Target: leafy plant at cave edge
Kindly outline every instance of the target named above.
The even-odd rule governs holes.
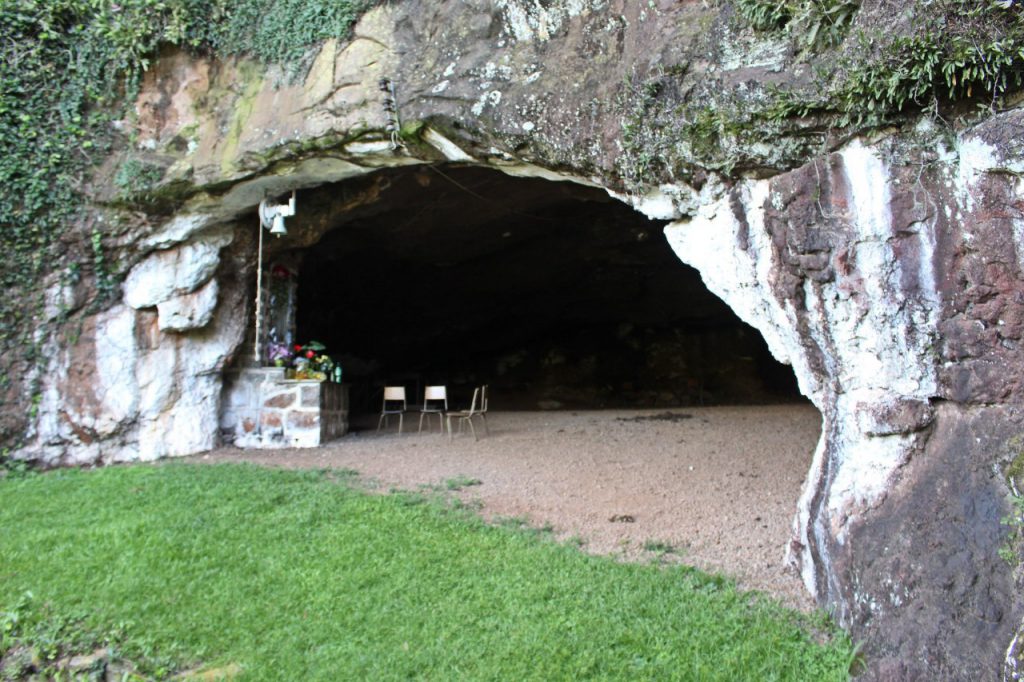
[[[40,340],[49,336],[40,328],[55,321],[43,320],[43,277],[62,269],[100,278],[100,297],[115,284],[102,244],[118,226],[107,223],[104,232],[77,229],[84,199],[82,189],[88,182],[92,166],[114,147],[113,120],[122,115],[159,44],[168,44],[223,54],[251,54],[265,62],[298,63],[309,45],[328,37],[345,35],[354,20],[374,0],[5,0],[0,3],[0,148],[0,246],[8,259],[0,275],[5,294],[0,303],[0,349],[6,360],[0,368],[0,390],[10,386],[14,379],[7,373],[14,362],[27,354],[13,354],[14,347],[29,348],[28,356],[38,357]],[[146,189],[157,181],[154,169],[127,169],[114,182],[124,190]]]
[[[970,99],[990,107],[999,97],[1021,88],[1024,75],[1024,6],[1021,0],[916,0],[905,5],[893,5],[899,12],[888,19],[903,19],[906,27],[898,30],[862,29],[846,42],[828,81],[821,83],[821,94],[799,95],[777,91],[773,103],[764,111],[767,118],[776,120],[818,112],[838,114],[835,121],[840,127],[881,122],[901,112]],[[736,0],[738,12],[757,30],[801,32],[797,16],[809,17],[822,8],[830,15],[840,5],[854,5],[840,0],[803,0],[780,3],[763,0]],[[831,30],[852,24],[853,14],[844,12],[844,21],[831,23],[825,45],[838,43],[839,34]],[[803,33],[802,42],[822,45],[819,32]]]
[[[736,0],[736,6],[741,16],[755,29],[761,31],[785,31],[796,39],[803,48],[812,49],[831,47],[841,42],[860,7],[860,0],[790,0],[784,3],[777,0]]]

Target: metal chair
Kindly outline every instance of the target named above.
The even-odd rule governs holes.
[[[404,386],[386,386],[384,389],[384,394],[381,414],[378,424],[377,431],[379,432],[382,426],[388,423],[388,417],[392,415],[399,415],[399,434],[402,434],[404,412],[407,410],[406,391]],[[400,407],[394,405],[389,407],[389,403],[396,404],[400,404]]]
[[[420,412],[419,426],[418,433],[422,432],[423,421],[426,416],[436,414],[439,418],[440,433],[444,435],[445,423],[445,414],[448,410],[448,404],[446,386],[441,385],[425,386],[423,405]]]
[[[458,420],[460,433],[464,424],[468,424],[474,437],[474,440],[479,440],[473,424],[473,419],[479,417],[483,423],[485,434],[489,435],[486,419],[486,415],[488,404],[488,399],[487,392],[488,386],[485,385],[474,390],[472,401],[469,410],[446,412],[447,425],[450,441],[453,437],[452,418]]]

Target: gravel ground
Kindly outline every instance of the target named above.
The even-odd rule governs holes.
[[[525,517],[533,526],[551,525],[558,538],[579,538],[588,552],[617,555],[626,560],[648,560],[653,554],[643,548],[659,542],[675,549],[660,558],[730,575],[743,587],[768,592],[794,607],[807,610],[814,605],[796,575],[782,566],[799,492],[820,432],[820,414],[810,405],[775,406],[560,412],[493,412],[488,415],[489,434],[476,442],[467,432],[450,440],[435,432],[416,435],[416,413],[406,420],[406,434],[399,436],[393,419],[391,432],[357,431],[317,449],[244,450],[225,448],[200,456],[202,461],[247,461],[290,468],[321,467],[354,469],[375,485],[413,490],[463,477],[481,481],[456,493],[466,500],[478,500],[486,517]]]

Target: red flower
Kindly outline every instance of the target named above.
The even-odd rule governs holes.
[[[315,352],[312,350],[310,350],[306,352],[305,356],[309,359],[311,359],[315,357]]]
[[[299,352],[302,350],[302,346],[299,344],[295,344],[294,346],[294,350],[295,352]]]

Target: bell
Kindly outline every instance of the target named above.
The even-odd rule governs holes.
[[[272,225],[270,232],[273,235],[280,237],[287,234],[287,231],[285,225],[284,218],[280,213],[274,214]]]

